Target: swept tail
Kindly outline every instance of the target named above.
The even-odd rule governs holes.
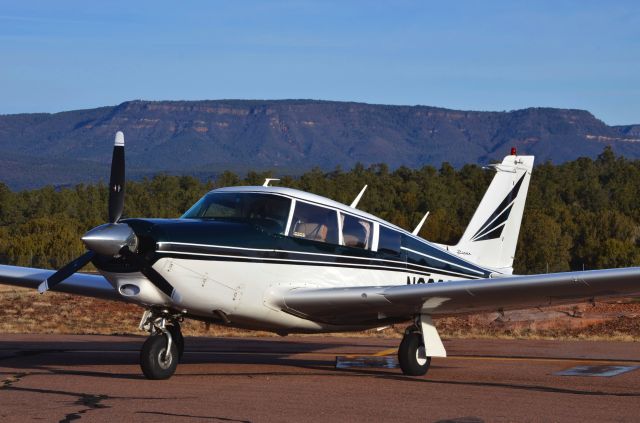
[[[534,156],[519,156],[514,154],[505,157],[501,164],[491,165],[497,172],[458,244],[448,249],[453,252],[468,260],[485,267],[491,268],[503,273],[511,274],[513,269],[513,262],[534,160]]]

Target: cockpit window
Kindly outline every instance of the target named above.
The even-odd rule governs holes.
[[[247,193],[209,193],[201,199],[184,214],[181,218],[204,219],[237,219],[248,220],[264,228],[273,233],[284,233],[290,208],[291,200],[281,196],[269,194]]]
[[[297,201],[295,207],[291,228],[289,234],[290,236],[323,242],[338,244],[337,211]]]

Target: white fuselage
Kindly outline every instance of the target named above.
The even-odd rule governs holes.
[[[288,313],[282,310],[284,292],[299,288],[318,288],[389,285],[404,285],[411,281],[423,280],[424,276],[407,271],[387,270],[376,268],[353,268],[331,264],[321,265],[288,264],[276,263],[197,260],[166,257],[158,260],[153,267],[181,293],[181,302],[165,304],[177,310],[184,310],[190,315],[213,321],[219,320],[221,311],[227,317],[231,326],[287,333],[332,331],[338,328],[334,326],[312,321]],[[118,288],[134,281],[143,291],[132,300],[144,306],[166,302],[166,297],[140,273],[116,274],[104,272],[105,276]],[[445,280],[463,279],[433,273],[432,277]],[[352,331],[367,327],[351,327]]]

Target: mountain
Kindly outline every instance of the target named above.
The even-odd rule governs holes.
[[[142,101],[136,100],[115,106],[48,114],[0,115],[0,180],[14,189],[32,188],[47,184],[64,185],[107,179],[113,138],[117,130],[124,130],[127,146],[127,169],[132,178],[163,172],[208,176],[224,171],[272,170],[278,175],[299,173],[315,166],[330,170],[339,165],[348,169],[358,162],[366,165],[383,162],[393,168],[401,165],[420,167],[427,164],[437,166],[446,161],[455,166],[471,163],[482,163],[501,158],[514,146],[522,153],[537,155],[537,163],[548,160],[558,163],[584,156],[595,157],[609,144],[618,154],[640,159],[640,125],[608,126],[585,110],[532,108],[507,112],[462,111],[423,106],[397,106],[309,100],[258,101],[254,100],[178,101]]]

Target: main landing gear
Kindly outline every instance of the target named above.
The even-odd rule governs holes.
[[[411,326],[405,330],[405,334],[400,344],[398,351],[398,361],[403,374],[410,376],[422,376],[426,374],[430,366],[431,358],[426,356],[426,349],[424,343],[422,334],[417,326]]]
[[[410,376],[422,376],[426,374],[429,369],[432,357],[446,357],[446,351],[430,316],[425,314],[415,316],[415,323],[406,329],[405,333],[398,350],[398,361],[403,374]]]
[[[182,356],[184,351],[184,339],[181,332],[180,325],[183,317],[179,314],[172,314],[165,310],[147,310],[143,315],[140,325],[141,329],[148,331],[150,335],[144,343],[140,353],[140,364],[142,371],[147,378],[152,380],[167,379],[173,375]]]

